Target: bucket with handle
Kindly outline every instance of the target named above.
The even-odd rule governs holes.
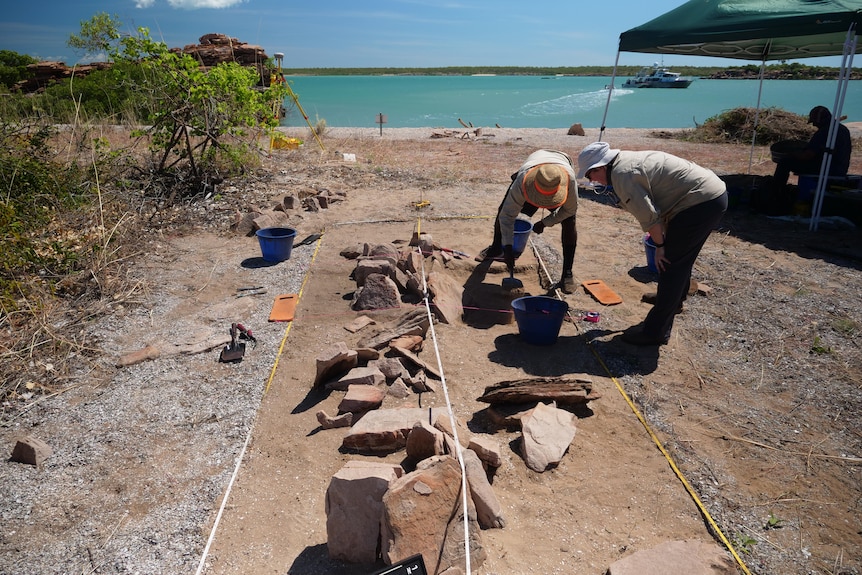
[[[659,273],[656,263],[656,251],[657,247],[651,238],[650,234],[648,232],[643,239],[646,255],[648,269],[654,273]]]
[[[521,337],[528,343],[535,345],[552,345],[557,341],[564,318],[569,309],[568,302],[547,296],[527,296],[513,300],[511,304]]]
[[[290,258],[294,240],[296,235],[296,230],[292,228],[273,227],[260,229],[256,232],[259,242],[263,259],[270,262],[279,262],[287,260]]]
[[[525,251],[532,228],[532,224],[530,220],[516,219],[514,223],[514,228],[513,251],[516,258],[519,256]]]

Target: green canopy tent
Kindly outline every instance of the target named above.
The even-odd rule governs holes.
[[[622,33],[600,133],[601,140],[611,98],[620,51],[717,57],[761,61],[761,85],[766,61],[842,55],[842,59],[827,149],[833,147],[849,78],[854,54],[858,52],[857,35],[862,16],[862,0],[692,0],[644,24]],[[811,220],[811,229],[816,231],[826,180],[832,157],[828,152],[823,159]],[[761,94],[759,90],[757,107],[759,111]]]

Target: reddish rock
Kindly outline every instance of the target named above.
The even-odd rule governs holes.
[[[386,394],[385,389],[371,385],[350,385],[345,396],[339,404],[339,412],[362,413],[380,407]]]
[[[383,506],[382,499],[389,487],[404,472],[398,467],[383,463],[350,461],[332,477],[326,492],[325,507],[328,551],[332,558],[355,563],[372,563],[376,562],[380,533],[380,518]]]
[[[383,498],[383,516],[381,530],[381,550],[384,562],[391,565],[417,553],[422,554],[428,573],[442,573],[449,569],[463,569],[465,565],[464,509],[460,495],[461,475],[458,462],[450,456],[441,456],[424,461],[417,470],[393,482]],[[479,568],[487,557],[482,545],[481,534],[472,500],[468,498],[469,545],[472,567]]]

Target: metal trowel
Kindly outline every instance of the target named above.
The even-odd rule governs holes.
[[[509,277],[503,278],[502,283],[502,289],[506,292],[510,292],[516,290],[523,289],[523,283],[521,280],[514,277],[514,270],[510,270]]]
[[[244,355],[246,346],[245,342],[237,342],[238,329],[237,324],[233,323],[230,329],[231,341],[221,352],[219,359],[220,362],[236,362],[241,361]]]

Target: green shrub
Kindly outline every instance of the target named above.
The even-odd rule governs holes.
[[[28,55],[21,54],[8,50],[0,50],[0,85],[4,86],[7,90],[12,88],[18,82],[27,78],[27,66],[38,62],[38,60]]]
[[[56,234],[56,230],[52,225],[58,214],[69,214],[88,204],[89,197],[84,181],[87,174],[75,163],[60,164],[54,160],[47,144],[53,129],[43,126],[23,126],[0,123],[0,228],[5,248],[0,251],[0,304],[4,310],[14,309],[16,299],[28,295],[34,283],[46,283],[50,287],[51,282],[77,270],[80,258],[72,242]]]

